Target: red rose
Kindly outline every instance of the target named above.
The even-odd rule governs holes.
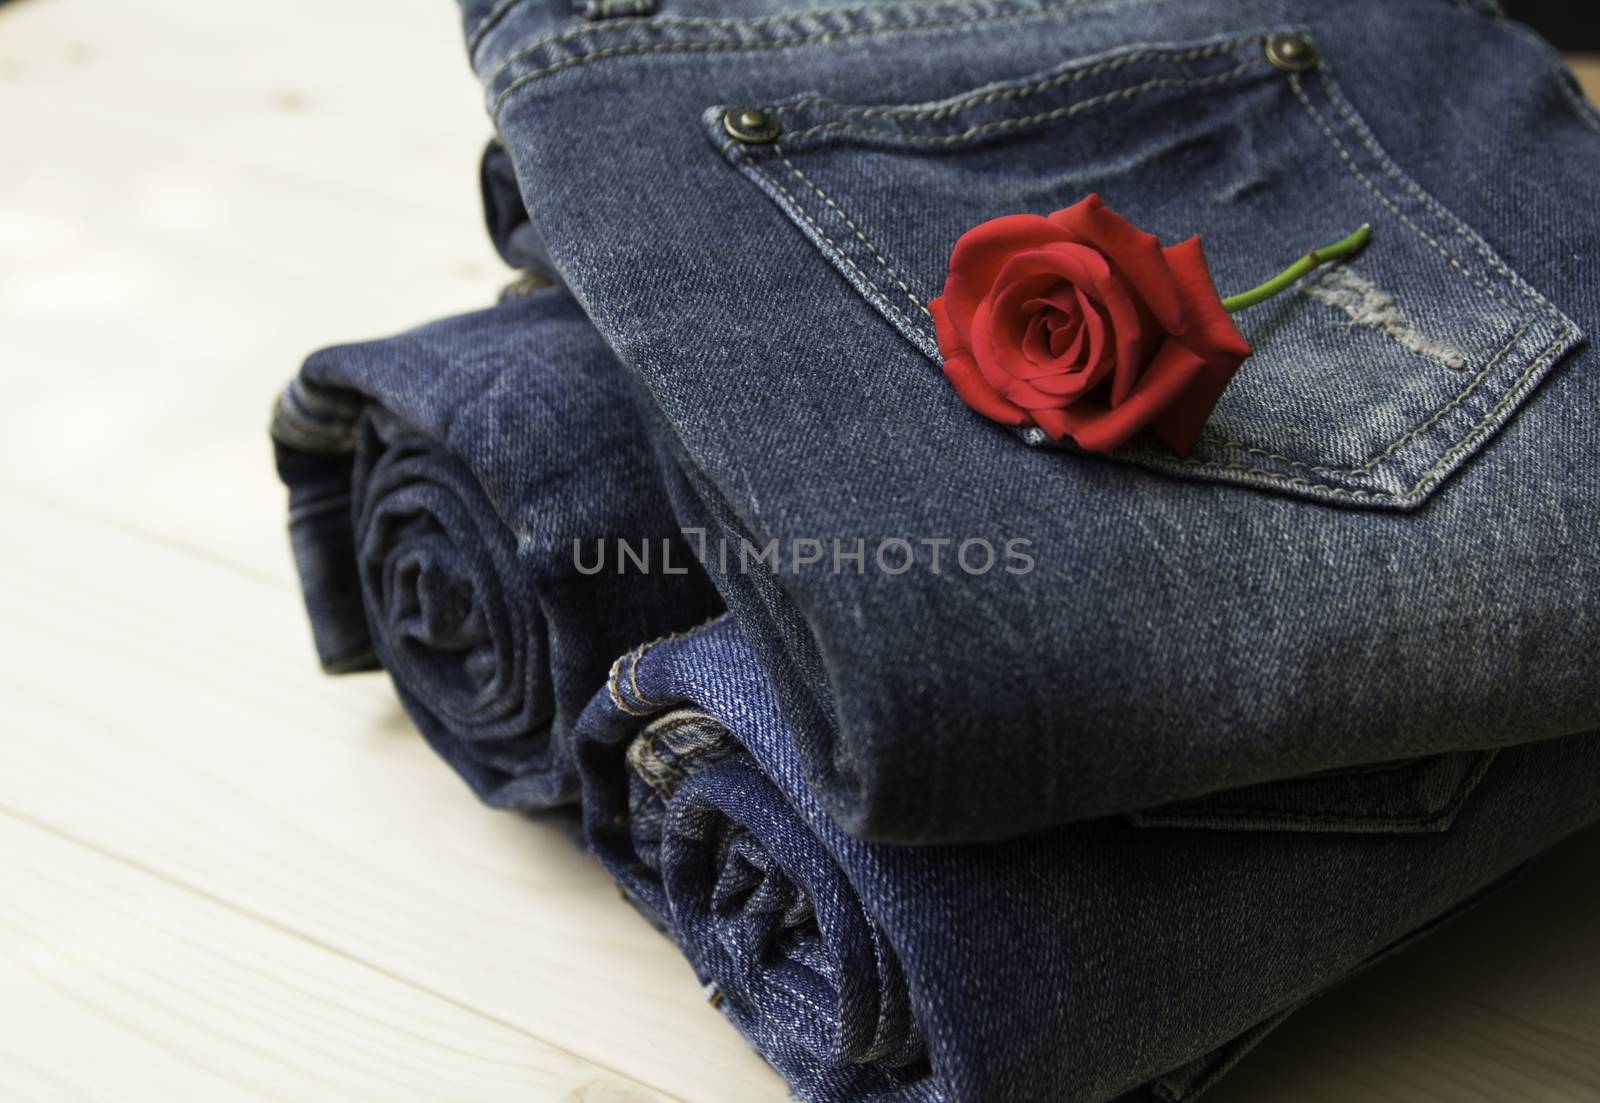
[[[930,303],[946,374],[968,406],[994,421],[1012,425],[1035,425],[1057,440],[1070,436],[1083,450],[1110,451],[1147,426],[1178,455],[1188,454],[1225,387],[1252,350],[1225,309],[1207,268],[1198,236],[1166,248],[1091,196],[1048,217],[1013,215],[990,220],[964,233],[954,247],[943,295]]]

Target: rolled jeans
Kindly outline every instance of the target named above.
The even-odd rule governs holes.
[[[1462,909],[1555,840],[1600,817],[1600,741],[1589,735],[1280,783],[1165,812],[1066,825],[1000,843],[903,847],[850,837],[825,814],[803,776],[800,755],[771,681],[731,618],[625,654],[577,726],[586,838],[627,894],[680,944],[716,1005],[809,1103],[888,1101],[1088,1103],[1193,1100],[1293,1008]]]
[[[531,810],[569,803],[578,792],[569,739],[572,725],[618,653],[640,641],[696,623],[721,608],[715,592],[676,528],[622,369],[566,290],[547,288],[510,294],[494,308],[450,318],[387,339],[331,348],[314,354],[280,397],[273,420],[274,453],[290,499],[290,538],[316,645],[325,669],[337,673],[382,667],[392,675],[400,699],[430,744],[484,800],[496,806]],[[618,542],[648,560],[648,569],[619,558]]]

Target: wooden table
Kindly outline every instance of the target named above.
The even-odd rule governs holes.
[[[506,276],[479,229],[474,161],[489,128],[459,46],[452,5],[434,0],[150,0],[13,0],[0,10],[0,511],[0,1067],[0,1100],[378,1100],[757,1103],[784,1099],[782,1084],[703,1000],[689,969],[555,825],[482,810],[415,737],[383,677],[330,680],[317,674],[291,571],[264,427],[273,395],[307,350],[485,304]],[[1213,1097],[1218,1101],[1600,1100],[1600,870],[1591,833],[1550,857],[1519,889],[1297,1018]]]

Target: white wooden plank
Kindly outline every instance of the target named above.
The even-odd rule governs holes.
[[[282,578],[287,574],[274,506],[283,500],[271,472],[265,429],[272,398],[307,353],[320,345],[382,335],[444,314],[481,307],[510,276],[482,231],[475,164],[491,129],[461,45],[454,5],[433,0],[277,0],[270,4],[217,4],[194,0],[131,4],[102,0],[23,0],[0,9],[0,387],[0,480],[30,486],[47,497]]]
[[[427,992],[10,815],[0,814],[0,863],[5,879],[0,912],[0,1098],[25,1100],[258,1100],[489,1103],[564,1098],[650,1103],[665,1097],[511,1028],[484,1019]]]
[[[625,905],[606,876],[557,824],[483,810],[415,736],[381,676],[338,681],[317,675],[294,596],[222,566],[0,492],[4,511],[32,537],[0,549],[0,570],[28,585],[0,588],[0,712],[10,736],[0,742],[0,807],[33,818],[461,1004],[687,1101],[782,1099],[782,1084],[703,998],[681,955]]]

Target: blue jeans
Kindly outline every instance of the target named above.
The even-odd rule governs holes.
[[[1582,337],[1600,324],[1600,213],[1589,200],[1600,169],[1600,124],[1546,45],[1478,0],[902,0],[834,6],[801,0],[462,1],[472,56],[531,211],[532,236],[641,384],[679,522],[705,530],[710,570],[771,678],[815,799],[850,834],[896,842],[978,840],[1346,767],[1530,742],[1600,728],[1600,419],[1600,362]],[[1255,348],[1187,460],[1137,442],[1109,457],[1084,455],[978,418],[943,379],[925,304],[939,292],[952,244],[971,225],[1004,213],[1053,211],[1091,192],[1168,243],[1199,232],[1224,293],[1252,286],[1310,248],[1373,225],[1367,249],[1239,318]],[[1309,35],[1314,63],[1289,72],[1268,57],[1273,34]],[[741,140],[729,110],[764,111],[775,140]],[[743,545],[778,551],[778,572],[716,554]],[[1032,565],[1014,574],[1002,553],[1021,540]],[[984,542],[1002,555],[982,571]]]
[[[1555,840],[1600,817],[1600,740],[1587,736],[1325,775],[1137,817],[1068,825],[1001,843],[904,847],[859,841],[828,818],[803,778],[800,749],[758,660],[728,617],[693,632],[627,653],[577,725],[586,837],[626,893],[682,946],[716,1005],[809,1103],[870,1100],[1086,1103],[1115,1099],[1191,1100],[1294,1007],[1465,906]]]
[[[278,401],[272,428],[279,471],[290,492],[290,536],[318,651],[330,673],[385,667],[405,706],[429,742],[487,802],[501,807],[540,808],[568,802],[577,795],[569,729],[618,653],[641,640],[698,622],[721,606],[677,530],[632,407],[626,377],[569,294],[555,288],[509,296],[495,308],[444,320],[386,340],[330,348],[312,356]],[[599,548],[576,555],[574,545],[620,540],[656,554],[649,574],[609,558],[597,571]]]

